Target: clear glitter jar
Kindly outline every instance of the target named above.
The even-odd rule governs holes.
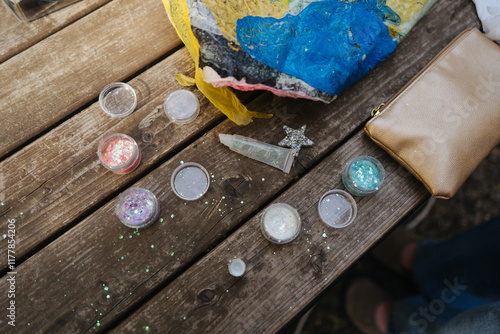
[[[343,184],[350,193],[356,196],[365,196],[374,193],[380,189],[385,177],[385,170],[381,163],[375,158],[368,156],[361,156],[350,161],[342,174]]]
[[[322,196],[318,204],[318,211],[322,221],[329,226],[336,228],[343,228],[351,224],[355,220],[357,213],[357,206],[355,201],[351,195],[345,191],[336,189],[327,192]]]
[[[173,173],[171,179],[171,186],[174,193],[180,198],[184,200],[193,201],[202,197],[208,190],[210,182],[209,172],[204,167],[197,163],[191,162],[187,162],[176,168]]]
[[[130,188],[119,195],[116,206],[115,212],[122,223],[128,227],[135,228],[144,228],[154,223],[158,217],[159,213],[159,204],[155,195],[149,190],[141,188]]]
[[[230,274],[235,277],[240,277],[244,274],[246,270],[246,266],[245,262],[238,258],[230,261],[228,268]]]
[[[99,103],[102,110],[112,117],[124,117],[130,115],[135,109],[137,105],[137,96],[134,89],[128,84],[120,82],[115,82],[104,87],[99,96]]]
[[[172,122],[179,124],[187,124],[195,120],[199,114],[200,108],[198,98],[191,92],[187,90],[177,90],[170,94],[167,98],[164,103],[164,109],[167,116]]]
[[[98,149],[98,157],[103,166],[108,169],[117,174],[126,174],[132,172],[139,164],[141,160],[141,153],[137,144],[133,138],[124,134],[114,133],[103,138],[100,142]]]
[[[261,217],[261,229],[264,236],[270,241],[274,243],[281,244],[287,243],[292,241],[299,235],[301,226],[301,220],[297,210],[288,204],[282,203],[276,203],[269,206],[264,212]]]

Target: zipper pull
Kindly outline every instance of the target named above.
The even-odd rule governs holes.
[[[380,110],[385,104],[386,103],[381,103],[377,108],[373,109],[370,115],[370,117],[374,117],[380,114]]]

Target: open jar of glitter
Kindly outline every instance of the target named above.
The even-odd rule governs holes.
[[[119,195],[116,206],[115,212],[122,223],[128,227],[135,228],[144,228],[154,223],[158,217],[159,213],[159,204],[155,195],[149,190],[141,188],[130,188]]]
[[[139,164],[141,160],[141,153],[137,144],[133,138],[124,134],[114,133],[103,138],[100,143],[98,149],[98,156],[103,166],[108,169],[117,174],[126,174],[132,172]]]
[[[274,243],[281,244],[287,243],[292,241],[299,235],[301,226],[301,220],[297,210],[288,204],[282,203],[276,203],[269,206],[264,212],[261,218],[261,229],[265,237],[270,241]]]
[[[202,197],[208,190],[210,183],[210,177],[208,172],[202,165],[192,162],[187,162],[177,167],[174,171],[171,177],[171,186],[175,195],[184,200],[193,201]]]
[[[357,205],[353,197],[348,192],[341,190],[335,189],[327,192],[322,196],[318,204],[318,211],[322,221],[329,226],[336,228],[343,228],[348,226],[355,220],[357,213]]]
[[[368,156],[362,156],[354,159],[349,162],[342,175],[343,184],[350,193],[356,196],[365,196],[374,193],[380,189],[385,177],[385,170],[381,163],[375,158]]]

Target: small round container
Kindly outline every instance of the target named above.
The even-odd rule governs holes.
[[[171,179],[171,186],[174,193],[180,198],[184,200],[193,201],[202,197],[207,191],[209,187],[210,179],[208,171],[201,165],[193,162],[189,162],[181,165],[174,170]]]
[[[124,134],[114,133],[103,138],[100,143],[98,149],[98,153],[99,159],[103,166],[108,169],[117,174],[126,174],[132,172],[140,164],[141,158],[141,153],[137,144],[133,138]]]
[[[167,98],[164,103],[164,109],[167,116],[172,122],[179,124],[187,124],[195,120],[199,114],[200,109],[199,102],[197,98],[192,92],[185,90],[177,90],[170,94]]]
[[[355,220],[357,213],[357,206],[355,201],[351,195],[345,191],[336,189],[326,192],[320,199],[318,206],[318,211],[321,218],[324,223],[335,228],[343,228],[351,224]]]
[[[299,235],[301,226],[301,219],[296,209],[289,205],[284,203],[276,203],[269,206],[262,215],[261,220],[261,229],[264,236],[273,243],[282,244],[288,243],[294,240]]]
[[[99,103],[101,108],[109,115],[113,117],[124,117],[130,115],[135,109],[137,105],[137,96],[135,90],[128,84],[120,82],[112,83],[104,87],[99,96]]]
[[[115,210],[116,214],[122,223],[128,227],[135,228],[143,228],[149,226],[155,222],[159,214],[159,204],[155,195],[149,190],[141,188],[130,188],[119,195]]]
[[[230,274],[235,277],[240,277],[244,274],[246,270],[246,266],[245,262],[238,258],[230,261],[228,268]]]
[[[365,196],[374,193],[380,189],[385,177],[385,170],[381,163],[375,158],[368,156],[361,156],[350,161],[343,172],[342,176],[343,184],[350,193],[356,196]]]

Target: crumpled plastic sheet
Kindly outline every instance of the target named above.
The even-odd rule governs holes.
[[[185,85],[195,84],[210,101],[237,124],[247,124],[255,117],[270,117],[269,114],[253,112],[241,104],[227,86],[242,90],[265,89],[281,96],[300,97],[330,103],[342,91],[387,57],[401,40],[432,5],[437,0],[217,0],[163,0],[171,21],[195,62],[196,74],[194,79],[178,75],[178,81]]]
[[[301,79],[318,90],[334,95],[338,94],[392,53],[398,43],[391,39],[388,28],[380,18],[384,13],[378,13],[359,2],[345,3],[335,0],[312,3],[296,16],[288,15],[281,19],[248,16],[237,21],[237,39],[249,55],[261,62],[280,71]],[[397,14],[390,13],[398,19]]]
[[[484,32],[487,37],[500,44],[500,0],[473,0],[475,4],[478,15],[482,23],[482,27]]]

